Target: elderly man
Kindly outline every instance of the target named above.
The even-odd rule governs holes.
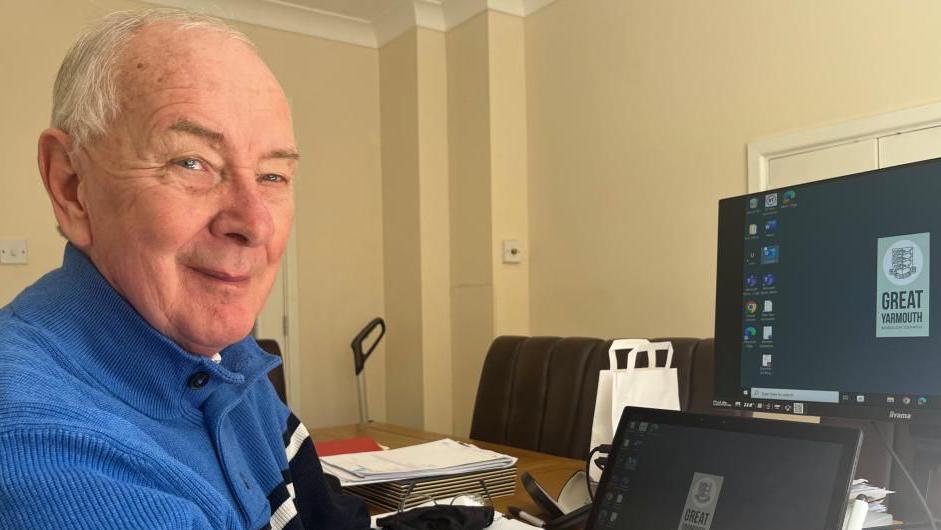
[[[279,361],[263,353],[248,335],[272,285],[287,240],[293,213],[292,185],[298,158],[288,104],[278,82],[244,36],[217,20],[170,9],[114,14],[79,40],[65,58],[55,84],[52,126],[39,136],[38,165],[59,226],[68,240],[62,267],[43,277],[0,311],[0,528],[368,528],[366,511],[360,500],[335,494],[327,484],[306,430],[278,399],[265,374]]]

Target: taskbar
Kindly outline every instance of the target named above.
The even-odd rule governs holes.
[[[855,393],[831,391],[751,388],[743,388],[740,395],[730,399],[715,398],[712,402],[713,407],[719,409],[732,409],[744,411],[811,416],[833,416],[888,421],[901,421],[924,420],[933,423],[941,423],[941,396],[929,396],[904,394]]]

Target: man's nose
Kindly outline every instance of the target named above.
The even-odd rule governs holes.
[[[215,236],[229,239],[241,245],[252,247],[266,244],[274,232],[274,221],[254,178],[235,179],[231,182],[223,200],[223,206],[211,223],[210,230]]]

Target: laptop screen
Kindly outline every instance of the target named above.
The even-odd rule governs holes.
[[[839,530],[862,434],[857,430],[799,423],[628,408],[623,414],[595,500],[589,526],[593,530],[651,529],[666,530]]]

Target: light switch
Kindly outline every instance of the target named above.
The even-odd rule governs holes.
[[[503,263],[521,263],[522,259],[522,252],[520,240],[503,240]]]
[[[24,264],[28,263],[28,257],[27,244],[26,240],[5,240],[0,242],[0,264]]]

